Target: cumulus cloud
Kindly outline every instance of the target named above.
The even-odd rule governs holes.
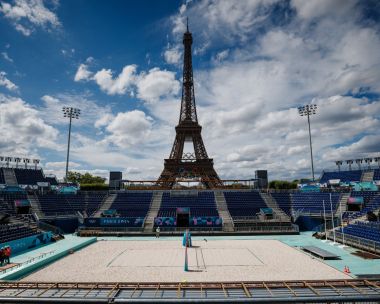
[[[102,91],[109,95],[125,95],[128,91],[132,95],[134,95],[134,90],[137,90],[137,97],[148,103],[153,103],[161,99],[178,94],[180,87],[179,81],[175,77],[177,73],[160,69],[156,67],[146,72],[137,73],[137,65],[128,65],[124,67],[121,73],[117,76],[113,77],[113,71],[109,69],[102,69],[94,74],[88,70],[88,64],[81,64],[78,69],[74,78],[75,81],[93,81],[97,83]]]
[[[2,135],[0,139],[0,149],[3,154],[15,155],[20,156],[29,157],[37,154],[36,148],[40,147],[52,149],[56,149],[57,147],[56,141],[59,133],[57,129],[46,123],[41,117],[39,112],[29,104],[19,98],[15,98],[0,94],[0,127],[2,131]]]
[[[139,143],[144,142],[148,136],[151,131],[152,125],[152,118],[148,116],[143,112],[138,110],[134,110],[127,112],[122,112],[118,113],[114,119],[110,122],[106,128],[106,130],[111,134],[107,136],[107,141],[120,147],[124,148]]]
[[[148,102],[153,102],[158,101],[162,97],[164,97],[178,94],[180,87],[179,81],[175,79],[175,73],[157,68],[153,68],[146,73],[141,73],[136,82],[138,93],[139,98]]]
[[[80,64],[76,73],[74,77],[74,81],[78,82],[79,81],[86,81],[90,80],[93,73],[88,70],[88,66],[85,64]]]
[[[108,94],[111,95],[119,94],[120,95],[125,94],[128,89],[133,85],[135,77],[136,65],[130,65],[124,67],[122,71],[118,76],[114,78],[112,70],[108,69],[103,69],[97,72],[93,77],[94,81],[98,84],[101,89]]]
[[[12,4],[11,3],[3,2],[0,3],[0,12],[3,13],[5,18],[11,21],[17,31],[21,32],[23,35],[28,36],[36,29],[34,28],[40,27],[45,29],[58,27],[60,23],[57,16],[53,11],[48,9],[44,4],[43,0],[14,0]]]
[[[0,71],[0,86],[4,86],[7,89],[11,91],[16,91],[18,90],[18,86],[16,85],[5,76],[7,75],[4,71]]]

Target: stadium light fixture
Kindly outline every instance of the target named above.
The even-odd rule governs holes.
[[[371,168],[370,165],[370,163],[374,160],[372,158],[366,158],[364,159],[368,166],[368,170],[369,169]]]
[[[375,156],[374,161],[378,163],[378,167],[380,168],[380,157],[376,157]]]
[[[63,115],[65,118],[69,118],[69,125],[68,142],[67,153],[66,166],[65,179],[67,183],[68,173],[69,155],[70,147],[71,131],[72,119],[79,119],[80,113],[81,115],[81,110],[76,108],[70,107],[63,107],[62,110],[63,111]]]
[[[338,166],[338,170],[340,173],[340,168],[343,163],[343,161],[336,161],[336,165]]]
[[[358,166],[359,170],[361,170],[361,165],[363,161],[363,159],[356,159],[355,161]]]
[[[16,164],[16,168],[18,168],[19,163],[21,162],[21,158],[17,157],[15,157],[14,160]]]
[[[27,166],[29,162],[30,164],[30,159],[26,158],[23,158],[24,166],[25,164],[25,169],[27,169]]]
[[[33,162],[35,166],[35,170],[37,170],[37,166],[40,162],[40,160],[38,159],[33,159]]]
[[[354,161],[352,160],[346,160],[346,164],[347,163],[349,167],[349,171],[351,171],[351,168],[353,167],[351,167]]]
[[[9,166],[9,162],[12,162],[12,157],[5,157],[6,165],[7,163],[7,169]]]
[[[312,147],[311,133],[310,126],[310,116],[316,114],[317,106],[318,105],[312,104],[311,105],[307,105],[299,107],[298,106],[299,115],[302,116],[307,116],[308,125],[309,135],[310,152],[311,158],[311,166],[312,176],[312,180],[315,181],[314,172],[313,156]]]

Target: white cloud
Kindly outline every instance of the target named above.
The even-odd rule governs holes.
[[[60,162],[46,162],[45,165],[46,169],[50,170],[55,169],[65,169],[66,165],[66,162],[64,161]],[[69,161],[69,166],[71,171],[74,168],[78,168],[82,165],[80,164],[75,162]]]
[[[110,143],[114,144],[117,146],[125,148],[146,141],[151,131],[152,125],[152,117],[146,116],[144,112],[137,110],[127,112],[122,112],[118,113],[114,119],[109,123],[106,129],[111,135],[108,135],[106,140]]]
[[[291,5],[297,10],[298,16],[304,19],[310,19],[329,16],[334,18],[344,16],[351,15],[355,12],[352,11],[357,3],[357,0],[310,0],[306,1],[300,0],[292,0]]]
[[[219,52],[215,55],[214,61],[219,62],[220,62],[224,60],[228,57],[229,53],[229,49],[224,50]]]
[[[117,94],[122,95],[126,93],[134,83],[135,79],[136,65],[130,65],[124,67],[121,73],[115,78],[113,78],[113,72],[109,69],[103,69],[97,72],[93,77],[93,78],[103,91],[110,95],[114,95]]]
[[[93,73],[88,70],[88,66],[85,64],[80,64],[76,73],[74,77],[74,81],[78,82],[79,81],[86,81],[90,80]]]
[[[172,64],[179,64],[182,58],[182,53],[179,46],[174,46],[176,47],[169,48],[165,50],[164,54],[164,58],[167,63]]]
[[[1,54],[6,61],[13,63],[14,62],[12,58],[9,56],[7,52],[2,52]]]
[[[18,86],[16,85],[5,76],[7,75],[4,71],[0,71],[0,86],[4,86],[6,88],[11,91],[16,91],[18,90]]]
[[[46,123],[41,117],[39,112],[21,99],[7,96],[0,94],[0,128],[2,131],[2,135],[0,139],[0,150],[2,154],[15,155],[25,157],[30,157],[34,155],[38,155],[37,148],[57,149],[56,140],[59,134],[58,130]]]
[[[55,28],[61,25],[56,14],[45,6],[43,0],[14,0],[13,5],[9,3],[3,2],[0,3],[0,12],[4,14],[5,18],[9,19],[14,25],[16,30],[17,30],[26,36],[28,36],[33,32],[36,27],[48,28],[49,27]]]
[[[78,120],[75,121],[75,125],[92,125],[95,123],[105,115],[111,115],[111,110],[110,106],[106,105],[105,106],[99,105],[96,101],[92,100],[91,96],[84,94],[74,94],[62,93],[53,96],[45,95],[41,98],[44,103],[43,107],[40,108],[41,114],[45,120],[52,124],[57,125],[67,124],[67,118],[64,118],[62,114],[62,107],[73,107],[82,110],[81,114]]]
[[[146,73],[141,73],[137,79],[136,84],[138,91],[138,97],[143,100],[147,102],[153,102],[157,101],[161,98],[164,97],[178,94],[180,88],[180,84],[175,78],[175,73],[157,68],[153,68]]]
[[[147,72],[142,72],[138,74],[136,65],[128,65],[124,67],[122,71],[118,76],[114,77],[112,70],[104,68],[94,74],[88,70],[88,65],[84,64],[81,64],[78,69],[74,78],[75,81],[79,81],[83,80],[87,81],[91,80],[96,82],[102,91],[109,95],[123,95],[128,92],[134,97],[134,90],[137,89],[137,97],[148,103],[153,103],[163,98],[169,97],[178,94],[180,87],[179,81],[175,79],[176,74],[173,72],[165,70],[161,70],[157,67],[152,69]],[[85,61],[90,63],[93,59],[90,57]]]

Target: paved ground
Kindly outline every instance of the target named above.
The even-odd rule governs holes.
[[[181,246],[181,242],[176,240],[117,241],[111,240],[100,241],[62,259],[24,278],[25,281],[74,281],[83,282],[87,281],[114,282],[120,281],[131,282],[209,281],[285,280],[314,279],[342,279],[350,277],[324,263],[305,254],[277,240],[210,240],[206,241],[201,240],[193,242],[194,247],[188,250],[189,272],[184,272],[184,263],[185,249]]]

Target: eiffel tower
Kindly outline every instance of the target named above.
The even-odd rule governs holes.
[[[213,166],[213,160],[208,157],[202,138],[201,133],[202,128],[198,122],[195,100],[193,79],[192,58],[191,54],[192,36],[187,25],[187,31],[183,34],[184,54],[183,77],[183,82],[181,106],[179,121],[178,125],[175,127],[176,135],[172,149],[169,158],[164,160],[164,169],[159,178],[157,183],[165,187],[172,187],[178,180],[189,179],[198,180],[204,184],[206,188],[215,188],[223,185]],[[184,153],[184,148],[185,142],[193,142],[194,153]]]

